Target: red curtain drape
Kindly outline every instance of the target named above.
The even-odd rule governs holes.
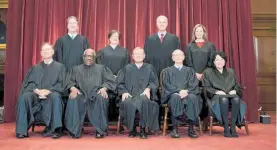
[[[257,110],[258,104],[255,73],[255,57],[253,48],[252,31],[252,23],[250,5],[250,0],[10,0],[8,12],[9,16],[8,21],[9,26],[7,44],[4,101],[4,121],[11,122],[15,120],[16,104],[19,90],[23,78],[29,68],[41,60],[39,52],[41,44],[46,41],[53,43],[60,36],[66,33],[66,18],[71,15],[77,16],[80,21],[80,33],[88,37],[92,48],[97,50],[108,44],[107,34],[110,29],[118,29],[122,34],[121,45],[128,48],[131,52],[135,46],[143,46],[146,37],[156,32],[156,17],[160,15],[164,15],[168,17],[169,21],[168,31],[179,36],[182,44],[182,49],[191,39],[191,33],[194,25],[200,23],[207,27],[209,40],[214,43],[217,49],[224,50],[228,56],[228,65],[236,70],[239,82],[247,88],[244,92],[244,99],[248,105],[247,114],[248,120],[253,121],[257,121]]]

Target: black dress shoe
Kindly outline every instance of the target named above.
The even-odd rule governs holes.
[[[179,133],[178,135],[178,130],[176,129],[172,129],[171,133],[171,137],[174,138],[180,138]]]
[[[56,132],[52,135],[52,139],[59,139],[61,136],[61,134]]]
[[[137,136],[137,131],[130,131],[128,137],[133,138]]]
[[[238,138],[239,137],[237,133],[235,128],[231,128],[230,131],[231,136],[235,138]]]
[[[191,138],[198,138],[198,136],[195,132],[193,128],[194,127],[190,127],[188,131],[188,136]]]
[[[29,137],[27,134],[27,136],[20,134],[16,133],[16,137],[17,139],[21,139]]]
[[[147,135],[145,131],[145,129],[141,128],[140,133],[140,138],[143,139],[147,139]]]
[[[99,138],[104,138],[104,134],[100,134],[100,133],[96,131],[96,138],[101,139]]]
[[[224,129],[224,137],[231,138],[229,137],[233,137],[232,136],[230,132],[230,130],[226,129]]]
[[[70,132],[69,131],[69,135],[73,138],[71,139],[78,139],[81,138],[75,135]]]

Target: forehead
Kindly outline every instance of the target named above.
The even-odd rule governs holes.
[[[143,54],[145,52],[141,49],[137,49],[133,51],[133,54]]]
[[[48,44],[44,44],[46,45],[43,45],[41,49],[52,49],[52,47]]]
[[[167,21],[167,18],[162,16],[160,17],[158,17],[157,20],[158,22],[162,22]]]
[[[203,28],[204,27],[200,26],[195,29],[197,30],[203,30]]]
[[[215,59],[217,60],[218,59],[223,59],[220,55],[216,55]]]
[[[114,34],[113,32],[111,36],[119,36],[118,32],[114,32]]]
[[[68,22],[77,22],[76,18],[70,18],[69,17]]]
[[[184,53],[180,51],[176,51],[175,52],[174,51],[172,55],[174,56],[179,55],[184,55]]]

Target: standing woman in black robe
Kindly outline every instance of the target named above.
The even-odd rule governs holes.
[[[230,68],[226,68],[227,57],[224,52],[218,51],[213,55],[212,59],[213,65],[212,63],[212,68],[208,68],[204,73],[203,78],[203,84],[207,92],[208,102],[209,107],[214,115],[217,119],[224,127],[224,137],[238,137],[236,130],[236,124],[239,128],[243,119],[246,107],[246,105],[242,102],[241,95],[241,90],[240,86],[237,82],[234,70]],[[228,116],[229,104],[231,104],[231,125],[229,129]]]
[[[211,59],[213,54],[216,50],[214,45],[210,42],[207,39],[207,32],[205,27],[201,24],[197,24],[193,29],[192,36],[192,41],[186,46],[185,53],[186,58],[185,60],[186,66],[191,67],[193,68],[196,73],[197,78],[200,82],[201,81],[202,75],[206,68],[211,67],[212,62]]]
[[[111,30],[108,34],[109,43],[110,43],[109,45],[104,48],[100,49],[97,54],[97,56],[96,63],[104,65],[110,69],[116,77],[118,73],[124,66],[125,66],[130,63],[130,58],[128,50],[126,48],[119,46],[120,34],[119,32],[115,30]]]
[[[64,64],[67,70],[68,71],[75,66],[79,65],[83,63],[83,54],[86,49],[90,47],[89,44],[87,37],[78,34],[79,27],[79,23],[77,18],[74,16],[70,16],[67,20],[67,25],[68,33],[65,35],[57,39],[55,43],[54,49],[55,51],[54,60],[63,64]]]

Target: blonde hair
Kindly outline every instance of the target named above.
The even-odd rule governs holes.
[[[209,40],[207,38],[207,31],[205,27],[201,24],[198,24],[194,26],[192,33],[192,41],[191,42],[195,41],[196,39],[195,33],[197,28],[200,27],[202,27],[204,33],[202,38],[205,40]]]

